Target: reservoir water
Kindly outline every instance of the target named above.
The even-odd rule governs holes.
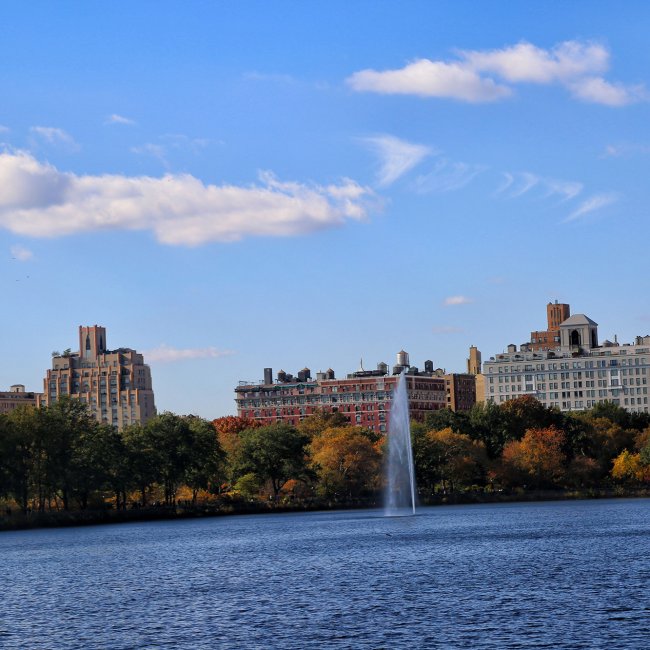
[[[1,598],[0,615],[0,648],[56,649],[211,648],[356,648],[575,648],[640,649],[650,647],[650,499],[419,508],[416,517],[385,518],[380,511],[263,515],[0,533]]]

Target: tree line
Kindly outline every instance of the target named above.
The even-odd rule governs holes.
[[[296,426],[281,423],[264,426],[253,420],[228,415],[211,421],[192,415],[162,413],[143,425],[133,425],[120,431],[96,421],[81,402],[65,397],[49,407],[25,407],[0,415],[0,497],[7,508],[16,507],[24,512],[112,507],[121,509],[159,504],[174,505],[180,500],[191,502],[307,500],[343,503],[377,496],[382,489],[385,436],[352,424],[340,413],[321,413],[309,417]],[[630,413],[611,403],[597,404],[591,411],[566,413],[546,407],[533,398],[523,397],[503,404],[481,403],[468,412],[434,411],[421,423],[412,423],[412,438],[418,490],[422,501],[458,491],[562,488],[579,489],[625,484],[632,486],[650,483],[650,415]]]

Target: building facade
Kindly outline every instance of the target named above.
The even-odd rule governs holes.
[[[87,404],[89,410],[98,421],[121,429],[129,424],[144,423],[156,414],[150,368],[144,363],[143,356],[130,348],[108,349],[106,343],[106,329],[96,325],[87,327],[79,326],[79,353],[66,353],[52,357],[52,368],[48,370],[44,383],[44,404],[49,406],[62,396],[74,397]]]
[[[29,392],[25,390],[25,386],[21,384],[15,384],[10,387],[9,391],[0,392],[0,414],[7,413],[17,408],[24,406],[39,407],[41,403],[43,395],[41,393]]]
[[[597,324],[582,313],[566,318],[558,327],[558,340],[554,349],[534,349],[531,344],[509,345],[507,351],[491,358],[483,364],[486,399],[498,403],[526,395],[534,397],[548,407],[556,407],[564,411],[590,409],[599,402],[610,401],[632,412],[648,412],[648,379],[650,375],[650,336],[639,336],[630,344],[606,341],[599,345]]]
[[[283,422],[295,425],[305,418],[317,412],[339,412],[346,416],[352,424],[366,427],[377,432],[387,432],[392,397],[400,373],[405,370],[411,419],[422,421],[429,412],[444,408],[469,409],[476,401],[474,376],[446,374],[440,369],[434,370],[432,361],[425,362],[425,371],[409,366],[408,354],[402,350],[397,356],[397,363],[393,368],[393,374],[389,374],[388,367],[385,363],[378,364],[377,369],[369,371],[361,369],[348,375],[345,379],[336,379],[332,369],[317,374],[316,380],[312,379],[310,370],[304,367],[295,378],[282,371],[278,372],[277,380],[273,381],[271,368],[265,368],[264,379],[261,383],[242,382],[234,389],[238,415],[260,421],[264,424]]]

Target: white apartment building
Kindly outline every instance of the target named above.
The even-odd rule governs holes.
[[[632,345],[606,341],[600,346],[598,342],[597,323],[583,314],[575,314],[559,324],[560,342],[557,348],[549,350],[532,350],[528,344],[508,346],[507,352],[490,357],[483,365],[486,400],[500,403],[526,395],[534,397],[548,407],[556,407],[564,411],[589,409],[599,402],[610,401],[632,412],[648,412],[648,378],[650,374],[650,336],[638,337]]]

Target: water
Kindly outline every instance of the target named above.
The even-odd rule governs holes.
[[[381,510],[236,517],[19,532],[0,534],[0,554],[3,578],[0,611],[0,648],[86,649],[179,648],[187,649],[456,648],[488,649],[527,648],[641,649],[648,647],[650,607],[650,500],[601,501],[418,508],[417,517],[386,518]]]
[[[388,437],[387,476],[384,502],[386,514],[391,515],[415,514],[416,498],[414,468],[410,427],[410,422],[406,381],[406,375],[403,371],[398,380],[391,406],[389,432]]]

